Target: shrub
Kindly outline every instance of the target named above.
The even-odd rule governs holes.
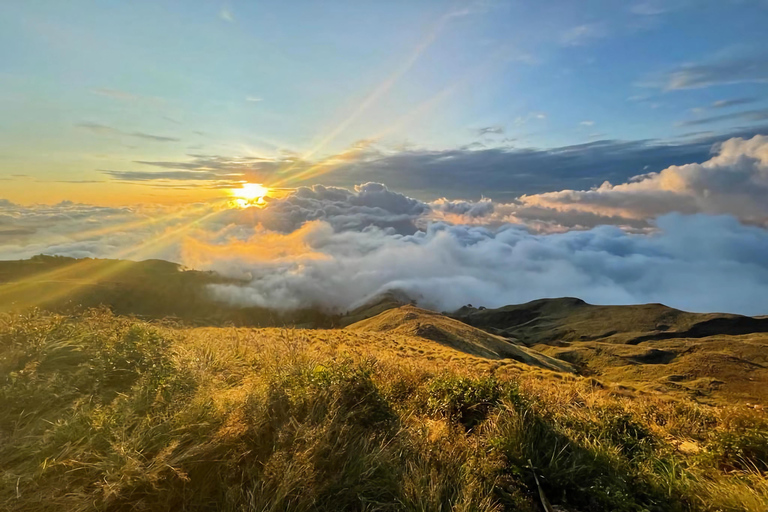
[[[452,376],[444,376],[433,380],[429,385],[427,405],[428,411],[432,414],[439,414],[462,424],[465,428],[470,429],[482,422],[493,408],[500,403],[502,395],[502,387],[495,378],[487,377],[476,379]]]

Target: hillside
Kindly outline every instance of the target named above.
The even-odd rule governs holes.
[[[315,330],[183,327],[120,317],[101,310],[70,316],[48,314],[0,315],[0,507],[7,511],[109,510],[274,511],[403,510],[542,511],[549,502],[566,512],[609,511],[764,511],[768,505],[768,421],[763,412],[745,405],[711,406],[664,394],[636,391],[590,378],[543,370],[508,359],[478,357],[421,336],[397,332],[397,315],[412,316],[450,336],[469,332],[479,344],[484,337],[426,312],[406,308],[365,324],[366,329]]]
[[[462,352],[491,359],[513,359],[526,364],[557,371],[573,372],[573,369],[569,363],[543,355],[526,347],[515,344],[513,340],[491,334],[435,312],[412,306],[403,306],[395,309],[389,309],[375,316],[348,326],[347,330],[397,334],[421,338],[436,342]]]
[[[556,344],[562,342],[599,340],[610,343],[637,344],[645,341],[678,338],[697,338],[715,335],[737,335],[768,332],[768,317],[747,317],[739,315],[716,313],[689,313],[658,304],[608,306],[589,304],[577,298],[561,298],[557,299],[542,299],[519,305],[512,305],[494,309],[464,307],[449,315],[470,325],[498,334],[513,336],[528,345],[541,344]]]
[[[215,301],[210,294],[208,286],[218,284],[243,284],[236,280],[226,278],[216,273],[186,269],[177,264],[161,260],[134,261],[102,259],[79,259],[49,256],[36,256],[28,260],[12,261],[0,261],[0,311],[20,311],[33,307],[60,312],[70,312],[104,305],[119,314],[135,315],[151,319],[162,319],[170,317],[195,325],[292,326],[317,327],[329,327],[339,324],[339,316],[311,309],[286,312],[256,307],[243,307]]]
[[[768,398],[768,318],[721,314],[700,314],[681,311],[658,304],[619,306],[595,306],[576,298],[538,300],[525,304],[492,309],[461,308],[450,316],[489,332],[513,336],[539,352],[571,363],[580,374],[593,376],[635,388],[691,396],[698,400],[727,402],[733,400],[765,404]]]

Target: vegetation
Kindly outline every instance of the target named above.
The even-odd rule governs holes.
[[[288,313],[260,307],[244,307],[215,300],[210,291],[211,285],[243,285],[242,281],[226,278],[214,272],[190,270],[171,262],[160,260],[131,261],[127,260],[97,259],[39,255],[27,260],[0,261],[0,312],[14,312],[36,307],[61,313],[70,313],[90,307],[107,306],[116,313],[155,319],[173,317],[194,325],[280,326],[329,327],[339,324],[339,316],[312,309],[299,309]]]
[[[389,333],[229,328],[186,328],[167,323],[149,323],[94,310],[73,317],[40,312],[0,317],[0,503],[3,510],[226,510],[236,511],[407,510],[541,510],[542,497],[568,511],[767,510],[768,421],[761,411],[748,406],[714,407],[664,395],[636,393],[587,378],[528,367],[514,361],[482,359],[430,341]]]

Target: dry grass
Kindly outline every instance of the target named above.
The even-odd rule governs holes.
[[[307,330],[187,328],[141,322],[96,310],[73,318],[38,313],[0,318],[0,508],[7,510],[224,510],[240,511],[395,510],[539,510],[534,470],[548,499],[570,511],[763,510],[768,509],[768,423],[763,413],[745,406],[722,408],[614,387],[589,379],[535,369],[512,361],[482,359],[426,340],[402,334]]]

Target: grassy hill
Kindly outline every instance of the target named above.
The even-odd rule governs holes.
[[[454,318],[492,333],[513,336],[538,352],[571,363],[580,374],[593,376],[637,389],[650,390],[693,397],[698,400],[724,403],[735,400],[763,405],[768,397],[768,318],[715,313],[703,314],[684,312],[658,304],[622,306],[595,306],[578,299],[565,298],[561,299],[546,299],[495,309],[463,308],[450,315]]]
[[[511,339],[506,339],[486,332],[440,314],[412,306],[402,306],[395,309],[390,309],[375,316],[348,326],[349,330],[383,333],[391,333],[430,340],[462,352],[490,359],[512,359],[530,365],[557,371],[572,372],[573,368],[570,364],[561,360],[549,357],[523,346],[518,345]]]
[[[768,336],[764,318],[688,313],[657,305],[593,306],[576,299],[547,299],[493,310],[467,307],[448,315],[420,309],[398,293],[386,294],[341,315],[301,310],[290,314],[214,303],[205,291],[210,284],[229,282],[217,274],[193,271],[162,261],[131,262],[41,257],[21,262],[0,262],[0,510],[211,511],[461,510],[466,511],[768,511]],[[316,328],[254,328],[237,326],[291,325]]]
[[[646,341],[680,338],[697,338],[715,335],[737,335],[768,332],[768,317],[755,317],[718,313],[689,313],[658,304],[607,306],[589,304],[578,298],[560,298],[556,299],[542,299],[519,305],[511,305],[496,309],[464,307],[449,315],[470,325],[499,334],[510,334],[528,345],[599,340],[610,343],[636,344]]]
[[[293,511],[342,510],[544,510],[541,498],[568,511],[766,510],[768,506],[768,420],[762,411],[743,404],[715,407],[659,393],[635,391],[567,373],[545,370],[509,359],[479,357],[409,332],[362,330],[314,330],[182,327],[171,323],[150,323],[95,310],[74,316],[39,313],[0,316],[0,507],[4,510],[289,510]]]
[[[19,311],[34,307],[63,313],[101,306],[107,306],[116,313],[158,319],[171,317],[196,325],[217,325],[330,327],[339,323],[339,316],[311,309],[282,312],[266,308],[237,306],[216,301],[211,297],[208,286],[218,284],[244,284],[236,280],[225,278],[218,274],[187,269],[177,264],[160,260],[133,261],[102,259],[78,259],[50,256],[37,256],[28,260],[0,261],[0,311]]]

